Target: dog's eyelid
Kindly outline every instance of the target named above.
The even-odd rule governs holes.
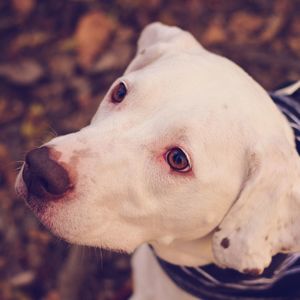
[[[120,79],[118,82],[119,85],[120,83],[124,84],[128,92],[129,86],[127,80],[123,79]]]
[[[132,87],[132,83],[129,79],[128,81],[128,78],[119,78],[119,79],[116,83],[115,85],[117,85],[121,83],[123,83],[125,86],[127,90],[127,94],[128,93],[131,91]]]

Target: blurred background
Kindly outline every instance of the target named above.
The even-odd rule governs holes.
[[[190,0],[180,1],[146,0],[118,0],[114,1],[88,0],[53,1],[49,0],[1,0],[0,5],[0,195],[0,300],[19,299],[74,300],[78,299],[121,300],[128,298],[131,288],[129,256],[87,247],[71,246],[55,237],[40,224],[21,200],[16,198],[13,187],[16,174],[26,151],[58,135],[69,133],[87,125],[109,86],[123,71],[135,52],[137,38],[143,27],[149,23],[158,20],[171,25],[177,25],[192,32],[203,45],[213,51],[228,57],[239,64],[267,89],[272,89],[283,82],[300,78],[300,0]]]

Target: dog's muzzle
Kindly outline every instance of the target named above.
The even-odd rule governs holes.
[[[53,200],[62,197],[71,187],[71,182],[67,170],[63,166],[53,159],[52,160],[50,153],[52,148],[46,146],[32,150],[26,155],[24,169],[23,167],[22,177],[27,188],[27,198],[30,199],[33,195],[33,197],[45,200]]]

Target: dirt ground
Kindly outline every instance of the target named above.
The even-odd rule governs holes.
[[[184,1],[140,0],[109,1],[83,0],[62,1],[4,0],[0,3],[0,43],[1,47],[0,64],[0,299],[9,300],[45,299],[49,300],[104,299],[123,300],[129,295],[131,287],[129,260],[128,256],[88,247],[71,246],[55,237],[41,225],[21,200],[16,198],[13,187],[16,173],[27,150],[39,145],[54,136],[76,131],[88,123],[108,87],[123,71],[135,52],[136,43],[139,33],[146,24],[157,20],[172,25],[177,25],[192,32],[203,45],[211,50],[228,57],[239,64],[267,89],[272,89],[283,82],[300,78],[300,0],[225,0],[188,0]]]

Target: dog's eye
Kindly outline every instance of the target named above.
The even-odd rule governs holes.
[[[166,159],[170,167],[174,170],[180,172],[186,172],[190,170],[191,168],[191,166],[188,158],[186,154],[181,149],[176,147],[177,148],[173,148],[166,153]]]
[[[114,87],[111,94],[111,98],[112,102],[119,103],[123,101],[127,93],[127,88],[124,82],[120,82],[119,84]]]

